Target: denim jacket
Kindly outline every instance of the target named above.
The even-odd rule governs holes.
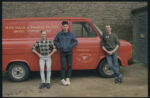
[[[78,44],[78,42],[72,32],[68,31],[69,32],[65,32],[61,31],[62,32],[59,32],[56,36],[54,40],[54,45],[62,51],[60,52],[72,52],[72,48]]]

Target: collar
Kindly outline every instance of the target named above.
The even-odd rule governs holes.
[[[111,33],[106,33],[105,32],[106,36],[113,34]]]
[[[62,31],[62,34],[67,34],[71,31],[69,29],[68,32],[64,32],[62,29],[61,33]]]
[[[44,39],[41,39],[41,41],[46,41],[47,39],[48,38]]]

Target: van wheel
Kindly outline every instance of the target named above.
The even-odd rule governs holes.
[[[15,82],[21,82],[27,80],[29,77],[29,70],[25,63],[12,63],[8,69],[8,75],[9,79]]]
[[[105,78],[111,78],[115,76],[113,70],[111,70],[105,58],[103,61],[102,59],[102,63],[101,61],[98,67],[98,69],[99,75]]]

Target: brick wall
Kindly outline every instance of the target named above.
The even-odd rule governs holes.
[[[120,39],[123,39],[128,41],[132,41],[133,39],[133,35],[132,31],[134,19],[133,15],[131,14],[131,10],[142,7],[148,4],[146,3],[148,2],[3,2],[2,5],[2,18],[12,18],[31,17],[83,17],[90,18],[100,27],[102,31],[104,31],[104,27],[106,24],[110,24],[112,27],[112,32],[113,32],[117,33]]]

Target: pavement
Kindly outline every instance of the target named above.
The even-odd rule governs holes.
[[[106,78],[100,77],[96,71],[97,70],[87,70],[73,71],[72,74],[71,81],[71,85],[69,86],[65,86],[61,85],[60,78],[60,71],[54,71],[52,72],[51,83],[51,87],[50,89],[46,88],[42,89],[39,89],[40,83],[41,81],[39,72],[32,72],[30,77],[29,80],[22,82],[13,82],[8,79],[6,72],[3,72],[3,85],[2,83],[3,89],[2,96],[5,97],[147,97],[148,95],[148,65],[138,62],[136,62],[130,66],[120,68],[120,72],[124,75],[124,79],[123,83],[115,84],[114,82],[114,78]]]

